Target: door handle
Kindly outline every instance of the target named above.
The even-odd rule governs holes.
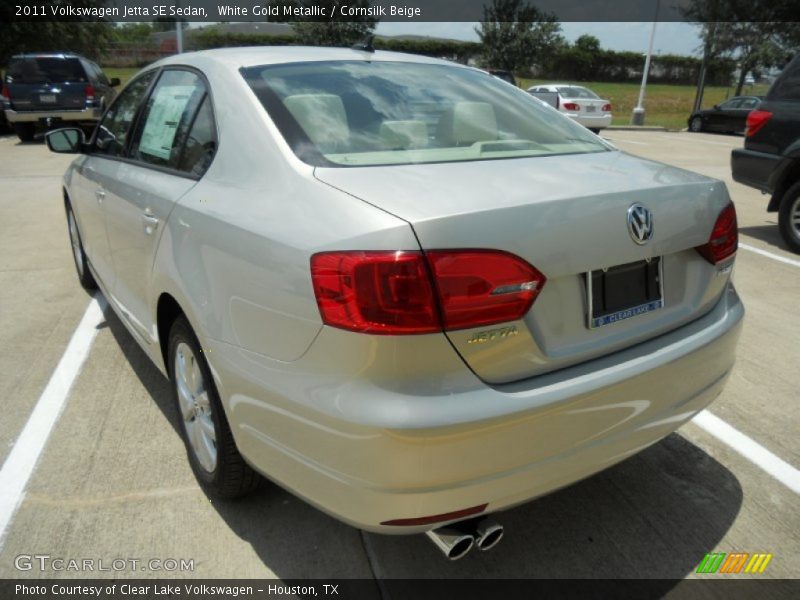
[[[100,189],[95,190],[95,193],[96,199],[98,203],[102,203],[102,202],[105,197],[106,193],[102,188],[98,188]]]
[[[160,219],[148,212],[145,212],[142,216],[142,221],[144,229],[145,234],[152,235],[155,231],[160,223]]]

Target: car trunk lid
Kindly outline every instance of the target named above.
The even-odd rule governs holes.
[[[724,184],[696,174],[615,151],[599,153],[489,161],[354,168],[316,168],[316,178],[410,222],[423,250],[474,248],[501,250],[522,257],[548,278],[532,309],[519,321],[494,326],[446,332],[453,345],[474,372],[489,383],[504,383],[548,372],[613,352],[666,332],[692,320],[710,310],[722,292],[728,277],[716,277],[717,270],[693,249],[707,242],[716,217],[729,200]],[[590,327],[587,273],[648,260],[659,262],[659,285],[663,285],[663,307],[602,326]],[[637,202],[652,212],[653,237],[647,244],[636,244],[628,230],[628,209]]]

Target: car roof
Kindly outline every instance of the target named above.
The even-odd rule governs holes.
[[[329,61],[362,60],[372,62],[407,62],[445,65],[473,69],[453,62],[418,55],[383,51],[370,52],[349,48],[311,47],[307,46],[258,46],[214,49],[173,55],[156,62],[152,66],[180,65],[200,66],[210,61],[229,68],[237,68],[273,64]]]

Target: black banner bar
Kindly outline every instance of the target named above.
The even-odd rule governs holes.
[[[490,0],[4,0],[0,9],[0,22],[94,21],[135,22],[176,19],[191,22],[283,22],[296,19],[322,21],[337,20],[348,21],[372,18],[382,21],[409,22],[477,22],[483,19],[485,7],[492,4]],[[528,4],[562,22],[630,22],[767,21],[800,22],[800,1],[791,0],[527,0]]]
[[[747,600],[754,598],[769,600],[795,599],[800,597],[800,580],[763,579],[759,575],[749,579],[728,579],[724,577],[709,576],[705,578],[684,580],[644,579],[612,580],[496,580],[486,579],[464,580],[422,579],[386,580],[101,580],[62,579],[58,580],[0,580],[0,597],[4,600],[73,600],[94,599],[103,600],[160,599],[221,600],[263,600],[277,598],[344,600],[445,600],[456,597],[460,600],[535,598],[551,598],[585,600],[612,598],[646,600],[661,598]]]

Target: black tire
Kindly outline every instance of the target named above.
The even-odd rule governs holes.
[[[78,227],[71,207],[68,203],[66,207],[67,224],[73,259],[80,284],[86,291],[93,291],[97,289],[97,284],[90,269],[82,243]]]
[[[14,126],[15,131],[20,141],[24,142],[28,142],[33,141],[35,133],[35,124],[31,123],[15,123]]]
[[[218,498],[231,499],[242,497],[260,486],[262,479],[243,459],[237,448],[206,360],[199,343],[186,318],[182,315],[175,320],[170,330],[168,352],[168,369],[174,404],[178,412],[181,434],[187,453],[190,464],[198,481],[208,494]],[[195,412],[190,416],[184,416],[182,401],[179,397],[178,380],[180,376],[176,362],[179,348],[184,352],[187,345],[201,374],[204,391],[207,396],[207,403],[195,401]],[[204,466],[198,452],[194,449],[189,430],[193,422],[195,427],[199,427],[201,418],[213,423],[214,433],[215,460],[213,470]],[[201,404],[208,407],[210,414],[200,408]]]
[[[800,254],[800,181],[791,187],[783,195],[780,205],[778,218],[779,230],[783,239],[791,251]]]
[[[693,132],[702,132],[704,128],[703,119],[699,116],[694,116],[690,121],[689,126],[689,130]]]
[[[599,135],[600,131],[600,129],[596,128],[588,128],[591,132],[597,135]]]

